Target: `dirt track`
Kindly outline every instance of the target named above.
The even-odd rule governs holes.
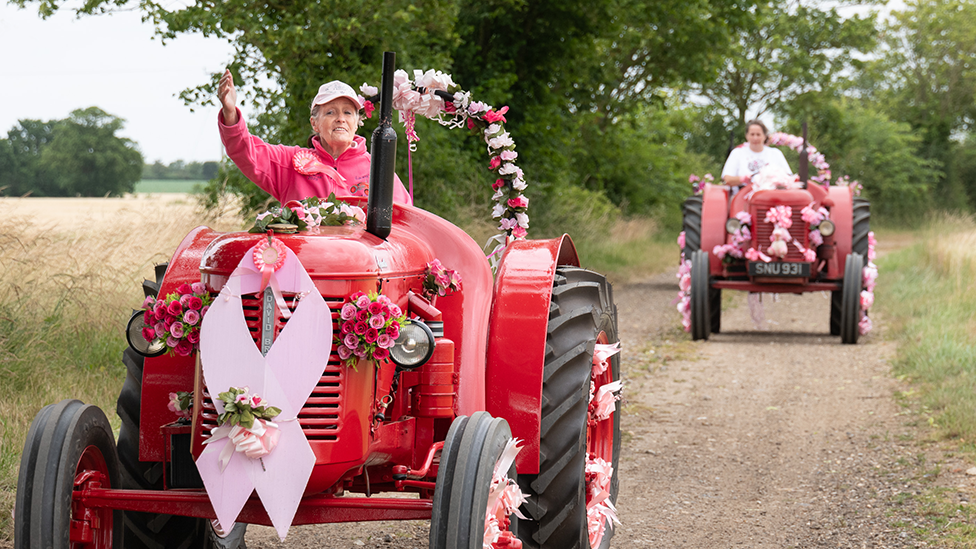
[[[839,337],[828,336],[829,300],[817,293],[765,301],[766,331],[755,329],[742,294],[727,295],[722,319],[723,331],[707,342],[691,343],[678,329],[678,315],[670,303],[678,289],[672,273],[641,283],[615,287],[620,331],[625,350],[623,366],[625,389],[623,453],[620,464],[619,525],[612,547],[722,548],[740,547],[915,547],[911,532],[914,513],[897,495],[917,493],[924,464],[914,440],[916,435],[892,395],[899,389],[887,361],[895,351],[892,344],[883,341],[884,319],[875,317],[875,331],[855,346],[840,345]],[[297,527],[282,545],[268,528],[252,528],[248,535],[248,547],[373,547],[426,548],[428,527],[422,522]],[[942,480],[972,487],[957,464]]]

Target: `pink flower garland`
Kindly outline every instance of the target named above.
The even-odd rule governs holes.
[[[867,265],[863,268],[862,275],[863,289],[860,295],[860,302],[861,318],[859,322],[859,334],[864,335],[871,331],[873,327],[872,321],[868,315],[868,311],[874,302],[874,290],[878,273],[878,268],[874,261],[876,257],[876,239],[873,231],[868,233],[868,250]]]
[[[485,103],[471,101],[471,93],[460,89],[449,74],[431,70],[426,71],[415,70],[411,81],[407,71],[397,70],[394,77],[393,107],[400,113],[400,121],[405,124],[407,138],[413,152],[419,139],[414,128],[416,115],[421,115],[450,128],[464,127],[482,133],[490,159],[488,167],[497,177],[492,185],[494,205],[491,218],[499,220],[498,230],[503,231],[488,241],[496,244],[488,255],[492,267],[496,268],[509,239],[525,239],[529,225],[528,199],[523,193],[527,186],[523,171],[514,163],[518,156],[514,141],[504,127],[508,106],[497,109]],[[374,97],[378,92],[376,87],[363,84],[359,89],[366,97]],[[374,107],[369,100],[364,100],[368,118]],[[451,100],[444,99],[437,91],[454,94]]]

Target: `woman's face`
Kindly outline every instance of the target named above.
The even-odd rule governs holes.
[[[341,97],[318,107],[318,113],[310,118],[313,133],[319,136],[321,141],[327,148],[340,154],[352,144],[359,121],[358,106],[348,98]]]
[[[764,144],[766,136],[761,127],[754,124],[747,128],[746,136],[748,143],[752,146],[760,146]]]

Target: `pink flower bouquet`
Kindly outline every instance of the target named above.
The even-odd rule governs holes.
[[[460,290],[461,286],[461,275],[454,270],[445,268],[438,259],[433,259],[426,267],[423,282],[423,294],[427,299],[431,299],[436,295],[445,296],[449,290],[452,292]]]
[[[195,350],[199,349],[200,328],[203,318],[213,300],[203,283],[198,282],[193,284],[181,284],[175,293],[170,293],[164,298],[147,297],[143,304],[145,326],[142,331],[143,337],[152,344],[161,342],[166,344],[168,355],[188,356]]]
[[[406,321],[406,314],[384,294],[357,292],[350,296],[341,309],[339,321],[340,330],[336,336],[338,357],[354,370],[359,359],[381,361],[389,358],[389,352],[399,335],[400,326]]]

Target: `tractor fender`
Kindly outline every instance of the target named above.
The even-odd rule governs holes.
[[[720,259],[712,253],[713,247],[726,244],[726,222],[729,214],[728,209],[729,203],[728,190],[722,186],[706,184],[703,194],[703,201],[701,235],[701,247],[709,256],[709,270],[712,275],[721,275],[723,271],[722,263]]]
[[[828,277],[832,279],[842,279],[847,256],[851,253],[853,236],[853,194],[851,188],[846,186],[830,186],[828,196],[834,203],[830,210],[830,219],[835,225],[834,243],[835,247],[835,253],[833,259],[828,262]]]
[[[486,373],[486,409],[492,416],[506,418],[515,437],[524,441],[523,450],[518,455],[516,462],[518,473],[535,474],[539,473],[539,457],[543,378],[549,310],[556,265],[580,266],[575,246],[568,234],[559,238],[548,240],[517,240],[509,244],[497,273],[489,322]]]
[[[195,362],[194,356],[184,357],[164,355],[157,357],[145,358],[142,383],[142,401],[140,409],[140,440],[139,449],[140,461],[164,461],[164,439],[158,427],[174,422],[174,415],[167,407],[170,392],[193,390]],[[181,284],[199,282],[201,278],[200,265],[204,253],[211,241],[222,234],[203,225],[190,231],[177,248],[171,258],[159,290],[159,297],[175,292]]]

